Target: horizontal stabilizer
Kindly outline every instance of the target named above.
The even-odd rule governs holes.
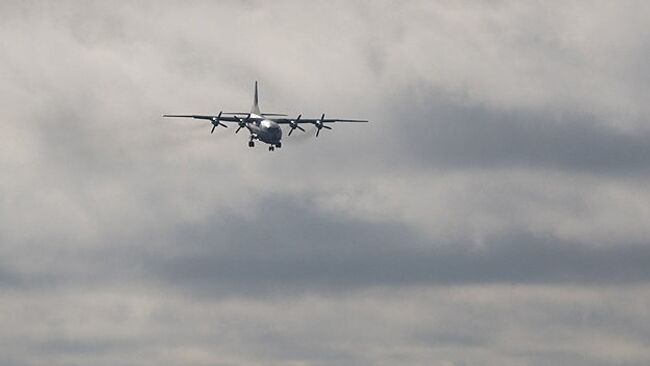
[[[247,115],[250,113],[248,112],[223,112],[224,115]],[[263,113],[260,115],[269,117],[276,116],[287,116],[287,114],[269,113]]]

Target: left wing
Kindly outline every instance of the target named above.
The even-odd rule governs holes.
[[[279,124],[295,124],[293,123],[302,124],[308,123],[311,124],[327,123],[344,122],[350,122],[365,123],[369,122],[368,120],[348,119],[341,119],[309,118],[303,118],[299,117],[294,119],[286,118],[270,118],[274,121]]]

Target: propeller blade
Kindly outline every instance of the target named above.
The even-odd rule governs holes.
[[[330,126],[324,125],[322,127],[329,130],[333,130],[332,129]]]
[[[305,129],[303,127],[299,126],[295,127],[304,132],[305,132]]]
[[[240,125],[240,128],[239,126],[235,132],[236,135],[239,131],[240,131],[242,127]]]
[[[214,133],[215,128],[219,125],[224,126],[222,127],[227,127],[226,125],[220,122],[221,116],[222,116],[222,112],[221,110],[217,116],[212,118],[212,121],[213,127],[211,131],[211,133]]]
[[[316,137],[318,137],[320,132],[320,129],[318,129],[316,135]]]
[[[291,136],[292,132],[293,132],[294,128],[291,128],[288,134],[288,136]]]

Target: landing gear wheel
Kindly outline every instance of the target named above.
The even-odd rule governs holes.
[[[255,146],[254,142],[253,141],[249,141],[248,146],[251,147],[251,148]]]
[[[269,146],[269,151],[274,151],[274,146]]]
[[[277,148],[281,148],[282,144],[279,142],[275,145]]]

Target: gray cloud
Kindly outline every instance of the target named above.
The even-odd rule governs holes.
[[[425,105],[407,102],[395,107],[394,119],[397,127],[395,135],[404,140],[403,146],[409,147],[409,153],[425,164],[455,169],[469,168],[535,167],[539,169],[556,169],[589,174],[647,175],[650,161],[650,135],[642,131],[625,132],[608,127],[608,121],[602,121],[599,116],[552,110],[498,110],[484,106],[463,104],[439,94],[426,94],[429,101]]]
[[[2,276],[4,285],[14,288],[30,288],[104,285],[121,281],[152,282],[199,294],[257,296],[324,290],[329,293],[346,292],[360,288],[489,284],[493,283],[615,285],[643,283],[650,279],[650,271],[646,265],[650,259],[650,248],[644,243],[620,243],[614,246],[574,242],[522,232],[486,238],[482,244],[433,241],[400,224],[356,221],[317,211],[310,201],[287,197],[274,197],[261,200],[262,211],[253,217],[210,214],[199,222],[179,224],[147,237],[106,234],[106,243],[97,248],[81,249],[60,257],[61,264],[35,275],[22,276],[8,271]],[[86,262],[71,267],[65,260]]]
[[[537,237],[529,233],[511,233],[504,237],[487,238],[483,248],[466,243],[429,242],[402,225],[357,222],[318,213],[288,199],[263,200],[263,210],[257,219],[210,217],[200,226],[190,225],[176,233],[173,244],[187,248],[178,255],[151,258],[156,267],[148,267],[168,281],[177,282],[182,286],[199,286],[200,292],[221,289],[270,292],[285,288],[306,291],[321,288],[332,290],[371,286],[406,286],[489,283],[563,283],[612,284],[646,282],[650,275],[646,265],[650,259],[650,250],[645,243],[622,243],[615,247],[603,247],[563,241],[552,237]]]

